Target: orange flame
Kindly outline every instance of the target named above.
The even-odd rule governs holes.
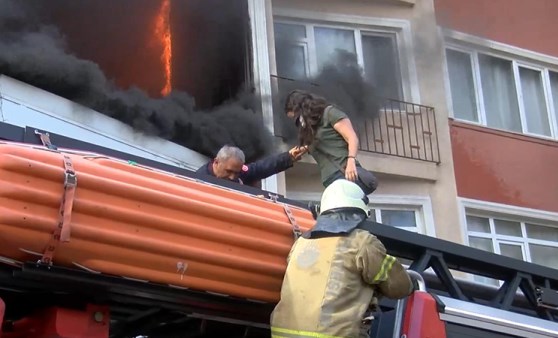
[[[163,48],[161,58],[164,68],[165,83],[163,88],[161,91],[161,95],[165,96],[169,94],[172,89],[172,74],[171,70],[172,62],[172,40],[170,22],[170,0],[163,0],[156,22],[156,37],[160,42]]]

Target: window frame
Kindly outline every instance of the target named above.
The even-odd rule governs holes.
[[[408,20],[369,17],[299,10],[283,8],[273,8],[273,23],[280,23],[305,25],[307,34],[306,39],[313,45],[309,45],[310,74],[317,74],[317,61],[315,55],[315,42],[313,29],[308,29],[308,25],[332,28],[353,30],[355,39],[355,49],[359,66],[364,67],[361,36],[367,34],[381,36],[387,34],[394,35],[395,42],[398,59],[397,69],[401,76],[400,81],[403,101],[420,103],[420,98],[417,71],[412,52],[408,46],[412,46],[411,24]]]
[[[304,39],[300,40],[292,40],[288,41],[289,44],[293,46],[301,47],[303,48],[304,58],[304,68],[306,75],[311,74],[311,68],[310,64],[312,63],[310,60],[310,54],[313,54],[308,51],[312,48],[309,44],[311,44],[307,41],[308,37]]]
[[[478,57],[474,50],[463,48],[459,46],[447,46],[447,44],[443,50],[444,70],[444,75],[446,86],[446,97],[448,104],[448,108],[449,116],[458,120],[477,125],[486,126],[486,116],[484,110],[484,97],[482,92],[482,88],[478,87],[481,81]],[[449,66],[447,60],[447,55],[446,50],[448,49],[466,54],[470,57],[469,58],[473,80],[473,88],[475,97],[477,121],[472,121],[459,118],[454,115],[453,102],[449,72]]]
[[[528,62],[513,60],[514,70],[514,76],[518,98],[519,108],[523,134],[536,137],[540,137],[550,139],[554,139],[558,138],[558,126],[555,126],[551,117],[554,113],[554,109],[551,107],[552,101],[548,99],[551,94],[551,86],[550,79],[545,77],[545,71],[549,70],[539,65],[534,65]],[[533,133],[528,131],[527,120],[523,95],[523,86],[521,82],[520,68],[523,68],[540,72],[540,77],[544,98],[544,102],[546,106],[547,115],[550,131],[550,135],[545,135]],[[549,83],[546,83],[547,79]]]
[[[412,228],[408,227],[399,226],[395,226],[395,227],[413,232],[419,233],[423,234],[425,226],[422,217],[422,213],[420,209],[415,206],[403,205],[377,204],[370,203],[370,207],[374,212],[374,221],[383,224],[382,213],[384,211],[412,211],[414,214],[415,222],[416,226]]]
[[[506,244],[521,245],[525,261],[532,262],[531,253],[529,244],[549,246],[558,248],[558,241],[548,241],[527,237],[527,231],[526,224],[531,224],[555,228],[558,232],[558,213],[501,204],[464,198],[458,198],[461,228],[464,244],[469,246],[469,236],[480,238],[490,239],[492,243],[494,253],[501,254],[499,244]],[[512,236],[497,234],[495,230],[494,219],[506,220],[520,223],[522,233],[521,237]],[[485,218],[489,219],[490,229],[490,233],[469,231],[466,216],[473,216]]]
[[[558,120],[552,93],[552,85],[550,79],[550,72],[558,73],[558,58],[548,56],[516,47],[473,36],[467,34],[444,29],[440,29],[445,39],[443,52],[444,56],[444,78],[449,116],[454,119],[466,123],[473,124],[497,130],[550,140],[558,140]],[[487,126],[487,113],[485,108],[479,60],[479,54],[486,55],[511,62],[517,100],[519,107],[521,126],[521,132]],[[477,105],[477,121],[471,121],[457,117],[454,112],[446,49],[468,54],[470,58],[473,75],[474,88]],[[550,131],[551,136],[529,132],[527,128],[527,120],[519,71],[520,67],[536,71],[540,71],[542,86]]]
[[[432,205],[430,197],[426,196],[396,195],[379,195],[373,194],[368,196],[370,201],[369,206],[376,211],[376,213],[382,210],[396,210],[415,211],[415,215],[417,223],[417,227],[415,232],[429,236],[436,237],[436,233]],[[321,197],[321,193],[309,192],[299,192],[294,191],[290,192],[287,192],[287,198],[293,200],[316,201],[320,201]]]

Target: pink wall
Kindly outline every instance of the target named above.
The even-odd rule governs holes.
[[[558,142],[543,140],[495,130],[454,121],[450,121],[453,154],[458,195],[462,197],[549,211],[558,212]]]
[[[554,56],[558,56],[558,45],[557,41],[558,33],[558,0],[435,0],[435,6],[437,22],[440,26],[527,49]]]

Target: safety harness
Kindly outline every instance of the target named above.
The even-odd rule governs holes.
[[[39,135],[41,141],[44,146],[59,153],[63,156],[64,174],[64,178],[63,187],[64,189],[60,205],[58,215],[57,225],[53,232],[44,252],[39,262],[45,264],[52,265],[54,253],[57,247],[60,242],[69,242],[71,230],[70,225],[74,199],[77,183],[77,178],[71,158],[67,155],[59,151],[57,147],[52,144],[48,133],[42,133],[36,130],[35,129],[35,134]]]

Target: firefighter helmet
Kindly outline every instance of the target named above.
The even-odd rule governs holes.
[[[357,208],[363,210],[368,217],[370,213],[370,209],[368,206],[368,198],[360,187],[355,183],[345,179],[339,179],[330,184],[325,190],[322,195],[322,198],[320,204],[320,215],[329,210],[345,208]]]

